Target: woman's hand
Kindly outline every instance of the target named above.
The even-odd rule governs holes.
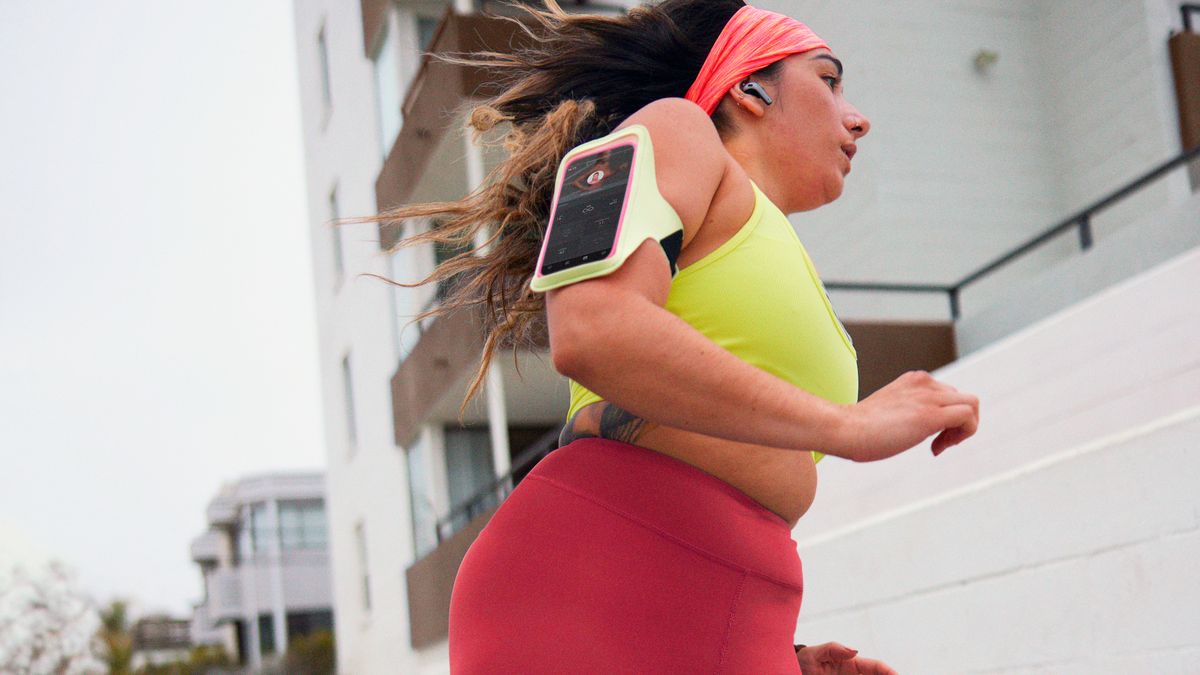
[[[802,675],[898,675],[896,671],[878,660],[857,657],[857,651],[835,642],[805,647],[797,651],[797,656],[801,669]]]
[[[979,398],[934,379],[927,371],[909,371],[860,402],[844,408],[842,443],[830,450],[829,454],[863,462],[888,458],[915,446],[933,434],[938,434],[930,446],[935,457],[948,447],[966,440],[976,432],[979,420]]]

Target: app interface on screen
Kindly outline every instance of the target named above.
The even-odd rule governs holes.
[[[565,169],[563,185],[550,230],[550,237],[541,273],[547,274],[579,264],[604,258],[611,252],[630,176],[634,147],[630,145],[623,145],[575,160]]]

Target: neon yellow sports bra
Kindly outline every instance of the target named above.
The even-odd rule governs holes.
[[[811,260],[788,219],[751,180],[755,195],[754,213],[734,236],[708,255],[680,270],[673,280],[665,308],[738,357],[813,394],[839,404],[854,404],[858,396],[857,352],[834,311]],[[568,420],[582,407],[604,399],[571,380]],[[819,461],[824,454],[813,450],[814,461]]]

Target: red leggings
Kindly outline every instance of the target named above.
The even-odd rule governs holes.
[[[452,675],[557,674],[800,674],[792,643],[802,597],[802,568],[788,522],[735,487],[687,463],[655,451],[620,442],[595,438],[578,440],[549,454],[518,484],[468,550],[454,581],[449,618],[449,656]]]

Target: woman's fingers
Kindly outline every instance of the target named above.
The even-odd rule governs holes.
[[[857,650],[851,648],[836,642],[828,642],[810,648],[814,650],[814,656],[818,662],[827,663],[838,663],[852,659],[857,654]]]
[[[977,429],[978,419],[975,409],[967,403],[961,403],[942,407],[940,423],[943,429],[934,440],[931,446],[932,453],[937,456],[948,447],[959,443],[973,435]]]
[[[861,675],[899,675],[896,671],[880,661],[874,659],[858,658],[853,661],[857,669],[857,673]]]

